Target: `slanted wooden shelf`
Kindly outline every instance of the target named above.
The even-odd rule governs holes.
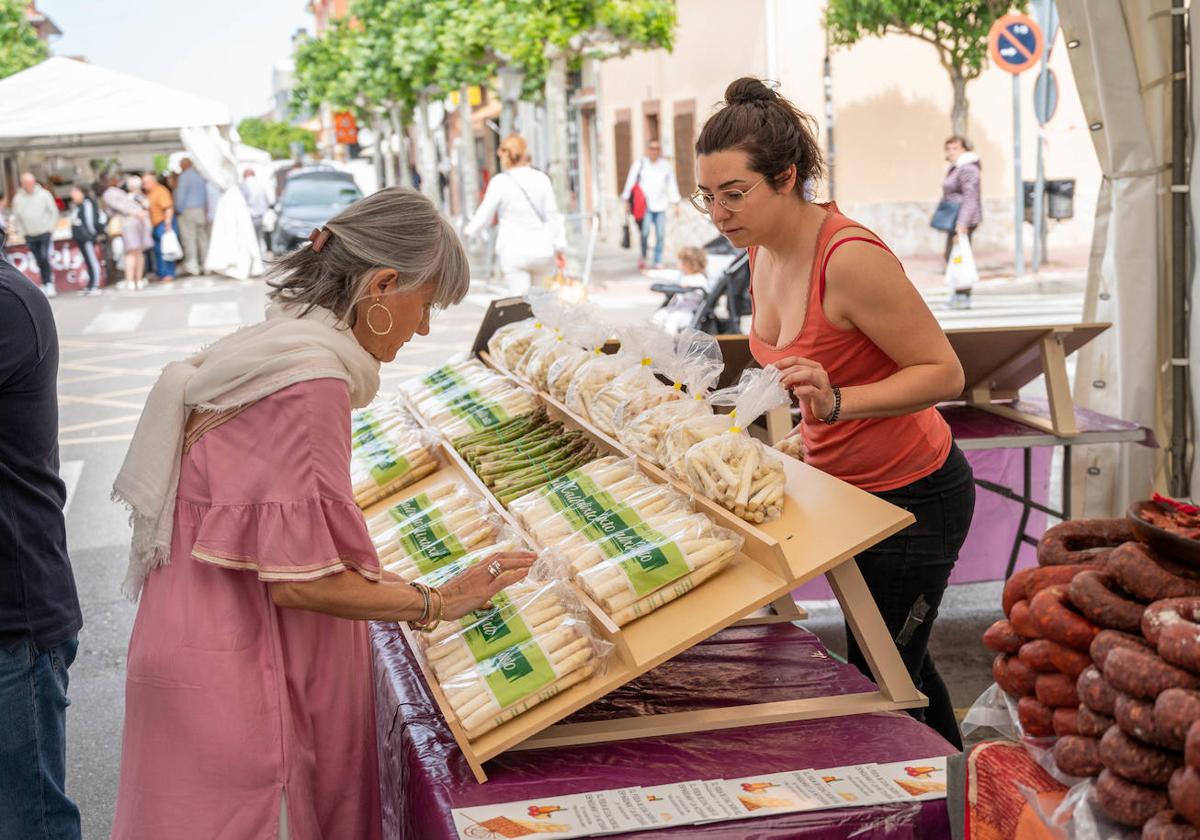
[[[1061,437],[1078,434],[1065,359],[1108,328],[1110,324],[1076,324],[1025,327],[1002,327],[947,330],[946,334],[964,369],[966,386],[960,398],[981,409]],[[1051,417],[1047,419],[1018,410],[1011,404],[1017,399],[1019,390],[1040,375],[1044,375]]]
[[[895,711],[925,706],[928,700],[914,687],[853,557],[861,551],[889,537],[915,521],[910,513],[797,461],[786,458],[787,499],[781,519],[758,526],[746,523],[646,461],[638,461],[642,472],[655,481],[674,484],[718,524],[740,534],[746,543],[731,565],[684,596],[620,628],[580,590],[576,590],[591,614],[595,632],[616,646],[605,670],[555,695],[474,741],[468,740],[432,673],[421,663],[426,683],[478,781],[486,781],[484,762],[508,750],[567,746],[870,712]],[[786,611],[792,589],[823,573],[828,578],[879,687],[871,692],[574,724],[559,721],[742,618],[776,602]],[[469,483],[519,532],[516,522],[447,442],[439,446],[443,469],[401,493],[408,496],[449,478]],[[591,426],[548,395],[541,395],[549,415],[569,427],[583,429],[608,453],[630,455],[618,442]],[[394,499],[374,505],[368,516],[386,508]],[[413,649],[412,632],[402,624],[401,629]]]

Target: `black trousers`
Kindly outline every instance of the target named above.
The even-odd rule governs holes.
[[[26,237],[26,243],[31,251],[38,266],[43,286],[54,286],[54,278],[50,259],[51,239],[52,235],[48,233],[40,235]]]
[[[74,236],[74,240],[82,255],[89,278],[87,289],[92,290],[97,289],[100,279],[100,268],[95,249],[95,239],[82,239]]]
[[[975,488],[972,471],[962,452],[954,445],[940,470],[899,489],[876,493],[879,497],[911,512],[916,520],[913,525],[858,556],[856,560],[916,687],[930,698],[928,708],[909,711],[912,716],[928,725],[961,750],[962,742],[950,696],[927,648],[935,619],[954,564],[970,527],[975,501]],[[849,661],[870,678],[871,671],[848,625],[846,629]]]

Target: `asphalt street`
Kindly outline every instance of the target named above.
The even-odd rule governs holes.
[[[119,594],[130,539],[126,511],[109,500],[111,486],[137,422],[145,398],[161,367],[206,345],[240,325],[262,319],[266,287],[262,280],[238,281],[198,278],[136,292],[109,292],[98,297],[59,297],[53,301],[61,347],[59,390],[62,471],[69,490],[67,509],[68,539],[85,620],[79,656],[71,671],[68,788],[82,808],[86,838],[108,838],[119,770],[125,652],[136,607]],[[933,651],[951,688],[955,706],[967,706],[991,682],[988,656],[976,641],[997,613],[999,583],[956,587],[948,594],[933,642]],[[490,297],[480,284],[462,305],[436,316],[430,337],[415,339],[383,373],[384,392],[393,392],[400,381],[469,347]],[[976,308],[969,312],[942,312],[936,294],[932,300],[950,326],[1079,319],[1080,295],[977,296]],[[642,282],[621,280],[599,289],[593,298],[611,321],[648,316],[658,300]],[[809,625],[836,650],[845,651],[837,605],[814,609]]]

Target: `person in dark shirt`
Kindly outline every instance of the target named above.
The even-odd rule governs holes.
[[[81,837],[79,810],[65,792],[66,713],[69,668],[75,657],[82,618],[66,546],[64,508],[66,491],[59,474],[57,382],[59,344],[51,308],[44,294],[10,263],[0,260],[0,792],[0,839],[53,840]]]

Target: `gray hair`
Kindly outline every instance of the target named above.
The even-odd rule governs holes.
[[[411,291],[433,282],[437,286],[432,303],[441,309],[460,302],[467,294],[471,277],[467,256],[453,227],[442,217],[429,199],[414,190],[390,186],[356,202],[324,225],[331,234],[319,253],[309,243],[274,262],[269,273],[270,297],[273,301],[327,309],[353,327],[355,309],[373,269],[390,268],[398,273],[397,290]]]

